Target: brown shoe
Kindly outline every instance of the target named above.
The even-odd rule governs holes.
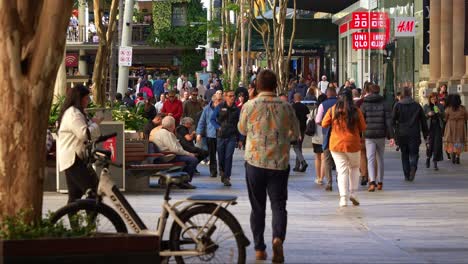
[[[262,250],[264,251],[260,250],[256,250],[255,252],[256,260],[265,260],[267,259],[267,255],[266,251]]]
[[[374,192],[375,190],[375,186],[376,188],[375,182],[371,182],[369,185],[368,190],[370,192]]]
[[[378,191],[379,190],[382,190],[383,186],[383,183],[381,182],[379,182],[377,186]]]
[[[274,238],[272,243],[273,253],[272,262],[275,263],[284,263],[284,259],[283,244],[282,240],[279,238]]]

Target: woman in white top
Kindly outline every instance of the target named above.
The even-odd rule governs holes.
[[[316,132],[312,137],[313,150],[315,154],[315,162],[316,176],[315,183],[321,185],[323,182],[324,171],[324,167],[322,167],[322,155],[323,151],[322,147],[323,141],[322,127],[318,124],[316,124]],[[318,103],[316,108],[312,111],[311,112],[309,118],[311,118],[313,122],[314,121],[317,114],[317,111],[320,104],[327,98],[325,94],[321,94],[318,96],[317,103]]]
[[[84,111],[90,100],[89,96],[90,92],[88,88],[82,85],[78,85],[69,90],[60,114],[58,121],[57,160],[60,172],[65,171],[69,199],[68,203],[80,198],[90,189],[96,191],[98,182],[96,174],[92,168],[88,168],[87,164],[83,161],[86,156],[86,142],[90,139],[100,136],[99,124],[103,119],[94,118],[92,121],[88,120]]]

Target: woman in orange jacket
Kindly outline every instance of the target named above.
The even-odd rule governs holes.
[[[365,120],[361,111],[353,102],[352,94],[350,90],[345,90],[341,95],[335,106],[328,110],[322,122],[322,127],[327,127],[331,126],[330,143],[330,150],[336,165],[338,176],[338,184],[340,195],[340,207],[347,206],[348,197],[355,206],[360,205],[356,193],[359,183],[360,151],[361,150],[360,135],[366,128]]]

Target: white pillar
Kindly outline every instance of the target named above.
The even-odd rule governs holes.
[[[207,23],[210,23],[212,20],[213,4],[213,0],[209,0],[208,2],[207,13]],[[211,30],[207,29],[207,35],[206,50],[211,49],[212,47],[212,42],[211,37],[210,35],[212,34]],[[209,59],[207,59],[207,72],[212,72],[213,70],[213,60]]]
[[[123,20],[122,33],[121,47],[126,47],[131,46],[132,26],[132,22],[134,2],[133,0],[125,0],[125,4]],[[129,67],[125,66],[119,66],[118,79],[118,86],[117,91],[123,95],[127,91],[128,87]],[[159,18],[154,18],[157,19]]]
[[[87,41],[86,37],[87,27],[87,1],[85,0],[80,0],[79,3],[78,21],[79,19],[78,37],[80,42],[85,42]],[[87,61],[82,59],[86,54],[86,53],[83,49],[79,49],[79,56],[78,71],[81,76],[87,75]]]

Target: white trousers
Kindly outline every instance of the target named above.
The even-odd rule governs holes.
[[[354,194],[358,190],[359,180],[360,154],[360,152],[346,153],[348,152],[337,152],[331,151],[335,163],[338,176],[338,185],[340,197],[344,197],[348,198],[349,196]]]

